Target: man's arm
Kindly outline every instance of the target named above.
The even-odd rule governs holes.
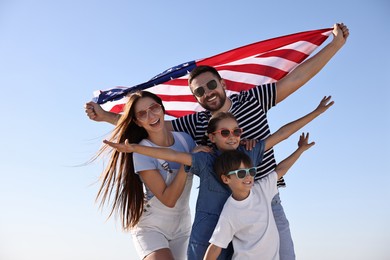
[[[306,134],[306,136],[303,132],[299,140],[297,150],[294,152],[288,157],[278,164],[275,170],[279,179],[284,176],[287,172],[292,166],[299,158],[302,154],[302,153],[310,148],[315,144],[314,142],[308,143],[309,133]]]
[[[274,133],[269,136],[264,140],[265,144],[264,150],[267,151],[275,145],[286,139],[317,117],[326,111],[330,107],[334,104],[334,101],[330,101],[332,96],[328,96],[323,98],[317,108],[308,114],[298,119],[283,126]]]
[[[291,72],[275,84],[277,92],[276,104],[282,101],[290,95],[297,90],[307,82],[321,70],[328,62],[342,47],[345,43],[349,35],[349,29],[342,23],[340,24],[335,24],[333,31],[333,40],[315,55],[298,66]]]
[[[210,244],[208,247],[208,248],[203,259],[206,260],[216,260],[220,254],[222,249],[219,247],[213,244]]]

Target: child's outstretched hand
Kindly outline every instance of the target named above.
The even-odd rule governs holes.
[[[325,96],[321,101],[317,108],[314,110],[317,111],[320,113],[323,113],[324,112],[334,104],[334,101],[331,101],[331,96]]]
[[[315,142],[308,143],[309,138],[309,134],[308,132],[305,136],[305,133],[302,133],[300,136],[300,138],[298,142],[298,146],[299,148],[297,149],[302,149],[304,151],[308,150],[310,148],[314,145],[315,145]]]
[[[107,140],[103,140],[103,144],[104,143],[111,147],[115,149],[119,152],[127,153],[131,153],[134,152],[134,148],[132,144],[129,143],[127,139],[124,141],[126,142],[118,143],[111,142]]]

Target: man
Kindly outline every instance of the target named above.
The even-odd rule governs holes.
[[[188,132],[198,144],[201,141],[206,131],[208,121],[213,113],[230,111],[237,119],[240,126],[244,130],[242,138],[251,139],[263,139],[270,135],[270,131],[265,113],[272,107],[282,101],[301,87],[320,71],[335,54],[341,49],[349,35],[348,27],[342,23],[334,25],[332,41],[311,58],[302,63],[282,79],[275,83],[264,84],[228,97],[226,95],[226,83],[214,68],[207,66],[200,66],[191,71],[188,81],[191,91],[200,105],[207,110],[172,120],[170,125],[172,130]],[[280,259],[295,259],[294,249],[289,227],[289,224],[280,201],[278,193],[272,201],[272,209],[279,233],[280,239]],[[90,120],[108,122],[115,125],[120,115],[105,111],[97,104],[89,101],[85,106],[85,110]],[[270,173],[276,166],[272,148],[264,154],[264,158],[255,179]],[[196,247],[197,242],[190,235],[190,247]],[[285,185],[283,179],[278,181],[278,187]]]

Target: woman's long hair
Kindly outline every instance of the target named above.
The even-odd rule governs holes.
[[[132,153],[121,153],[112,148],[112,152],[108,164],[101,176],[101,185],[97,195],[96,200],[100,200],[100,207],[102,207],[107,203],[112,204],[109,218],[113,213],[120,214],[123,230],[127,230],[135,226],[139,221],[144,209],[144,204],[145,196],[142,182],[138,174],[134,173],[134,166]],[[135,114],[135,104],[142,98],[148,97],[151,98],[161,105],[165,114],[165,111],[161,99],[154,94],[146,91],[140,91],[131,94],[125,107],[124,111],[112,133],[110,140],[112,142],[124,142],[127,138],[130,143],[138,143],[142,140],[148,137],[147,131],[135,123],[136,119]],[[104,145],[98,153],[99,157],[106,149],[110,149],[108,145]]]

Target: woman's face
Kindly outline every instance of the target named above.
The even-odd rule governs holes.
[[[139,98],[134,107],[135,116],[137,125],[144,128],[148,133],[160,131],[164,126],[164,115],[162,107],[153,99],[149,97]]]
[[[239,128],[237,123],[234,119],[228,118],[229,119],[224,119],[218,122],[216,130],[214,133],[209,134],[209,138],[211,142],[215,144],[219,150],[223,151],[230,150],[235,150],[239,146],[240,140],[240,136],[237,136],[233,133],[238,133]],[[229,135],[224,137],[223,134],[227,133],[227,131],[220,132],[223,130],[229,130]]]

